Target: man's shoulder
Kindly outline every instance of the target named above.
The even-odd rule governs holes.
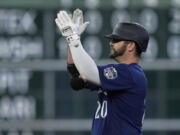
[[[110,64],[99,66],[97,67],[102,68],[106,68],[113,67],[117,69],[118,70],[122,69],[120,70],[127,68],[128,68],[128,64],[124,64],[123,63],[119,64]]]
[[[141,86],[146,87],[146,85],[147,81],[146,76],[142,68],[140,68],[142,67],[137,64],[130,64],[128,67],[129,70],[133,80],[134,80],[134,81],[137,87],[138,86],[143,87]]]
[[[128,64],[128,68],[130,72],[131,70],[131,72],[136,74],[136,73],[140,74],[144,74],[144,72],[141,66],[136,63],[131,63],[133,64]]]

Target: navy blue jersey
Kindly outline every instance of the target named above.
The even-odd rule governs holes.
[[[147,89],[147,84],[145,75],[141,67],[137,64],[111,64],[104,66],[98,66],[99,73],[101,84],[102,90],[99,90],[98,93],[97,108],[95,112],[92,127],[92,135],[142,135],[142,122],[144,114],[145,106],[145,97]],[[89,87],[93,89],[96,87]]]

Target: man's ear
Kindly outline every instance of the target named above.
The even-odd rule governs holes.
[[[135,50],[135,43],[134,42],[130,42],[127,47],[129,52],[131,52]]]

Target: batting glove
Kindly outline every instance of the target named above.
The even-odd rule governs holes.
[[[80,9],[76,9],[73,13],[72,21],[73,21],[76,26],[77,30],[77,34],[80,36],[85,30],[87,26],[89,23],[90,22],[87,22],[83,23],[83,13]]]

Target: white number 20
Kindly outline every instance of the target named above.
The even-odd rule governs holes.
[[[95,114],[95,119],[97,119],[101,117],[101,118],[105,118],[107,115],[107,101],[103,101],[102,104],[98,101],[97,102],[98,106]]]

